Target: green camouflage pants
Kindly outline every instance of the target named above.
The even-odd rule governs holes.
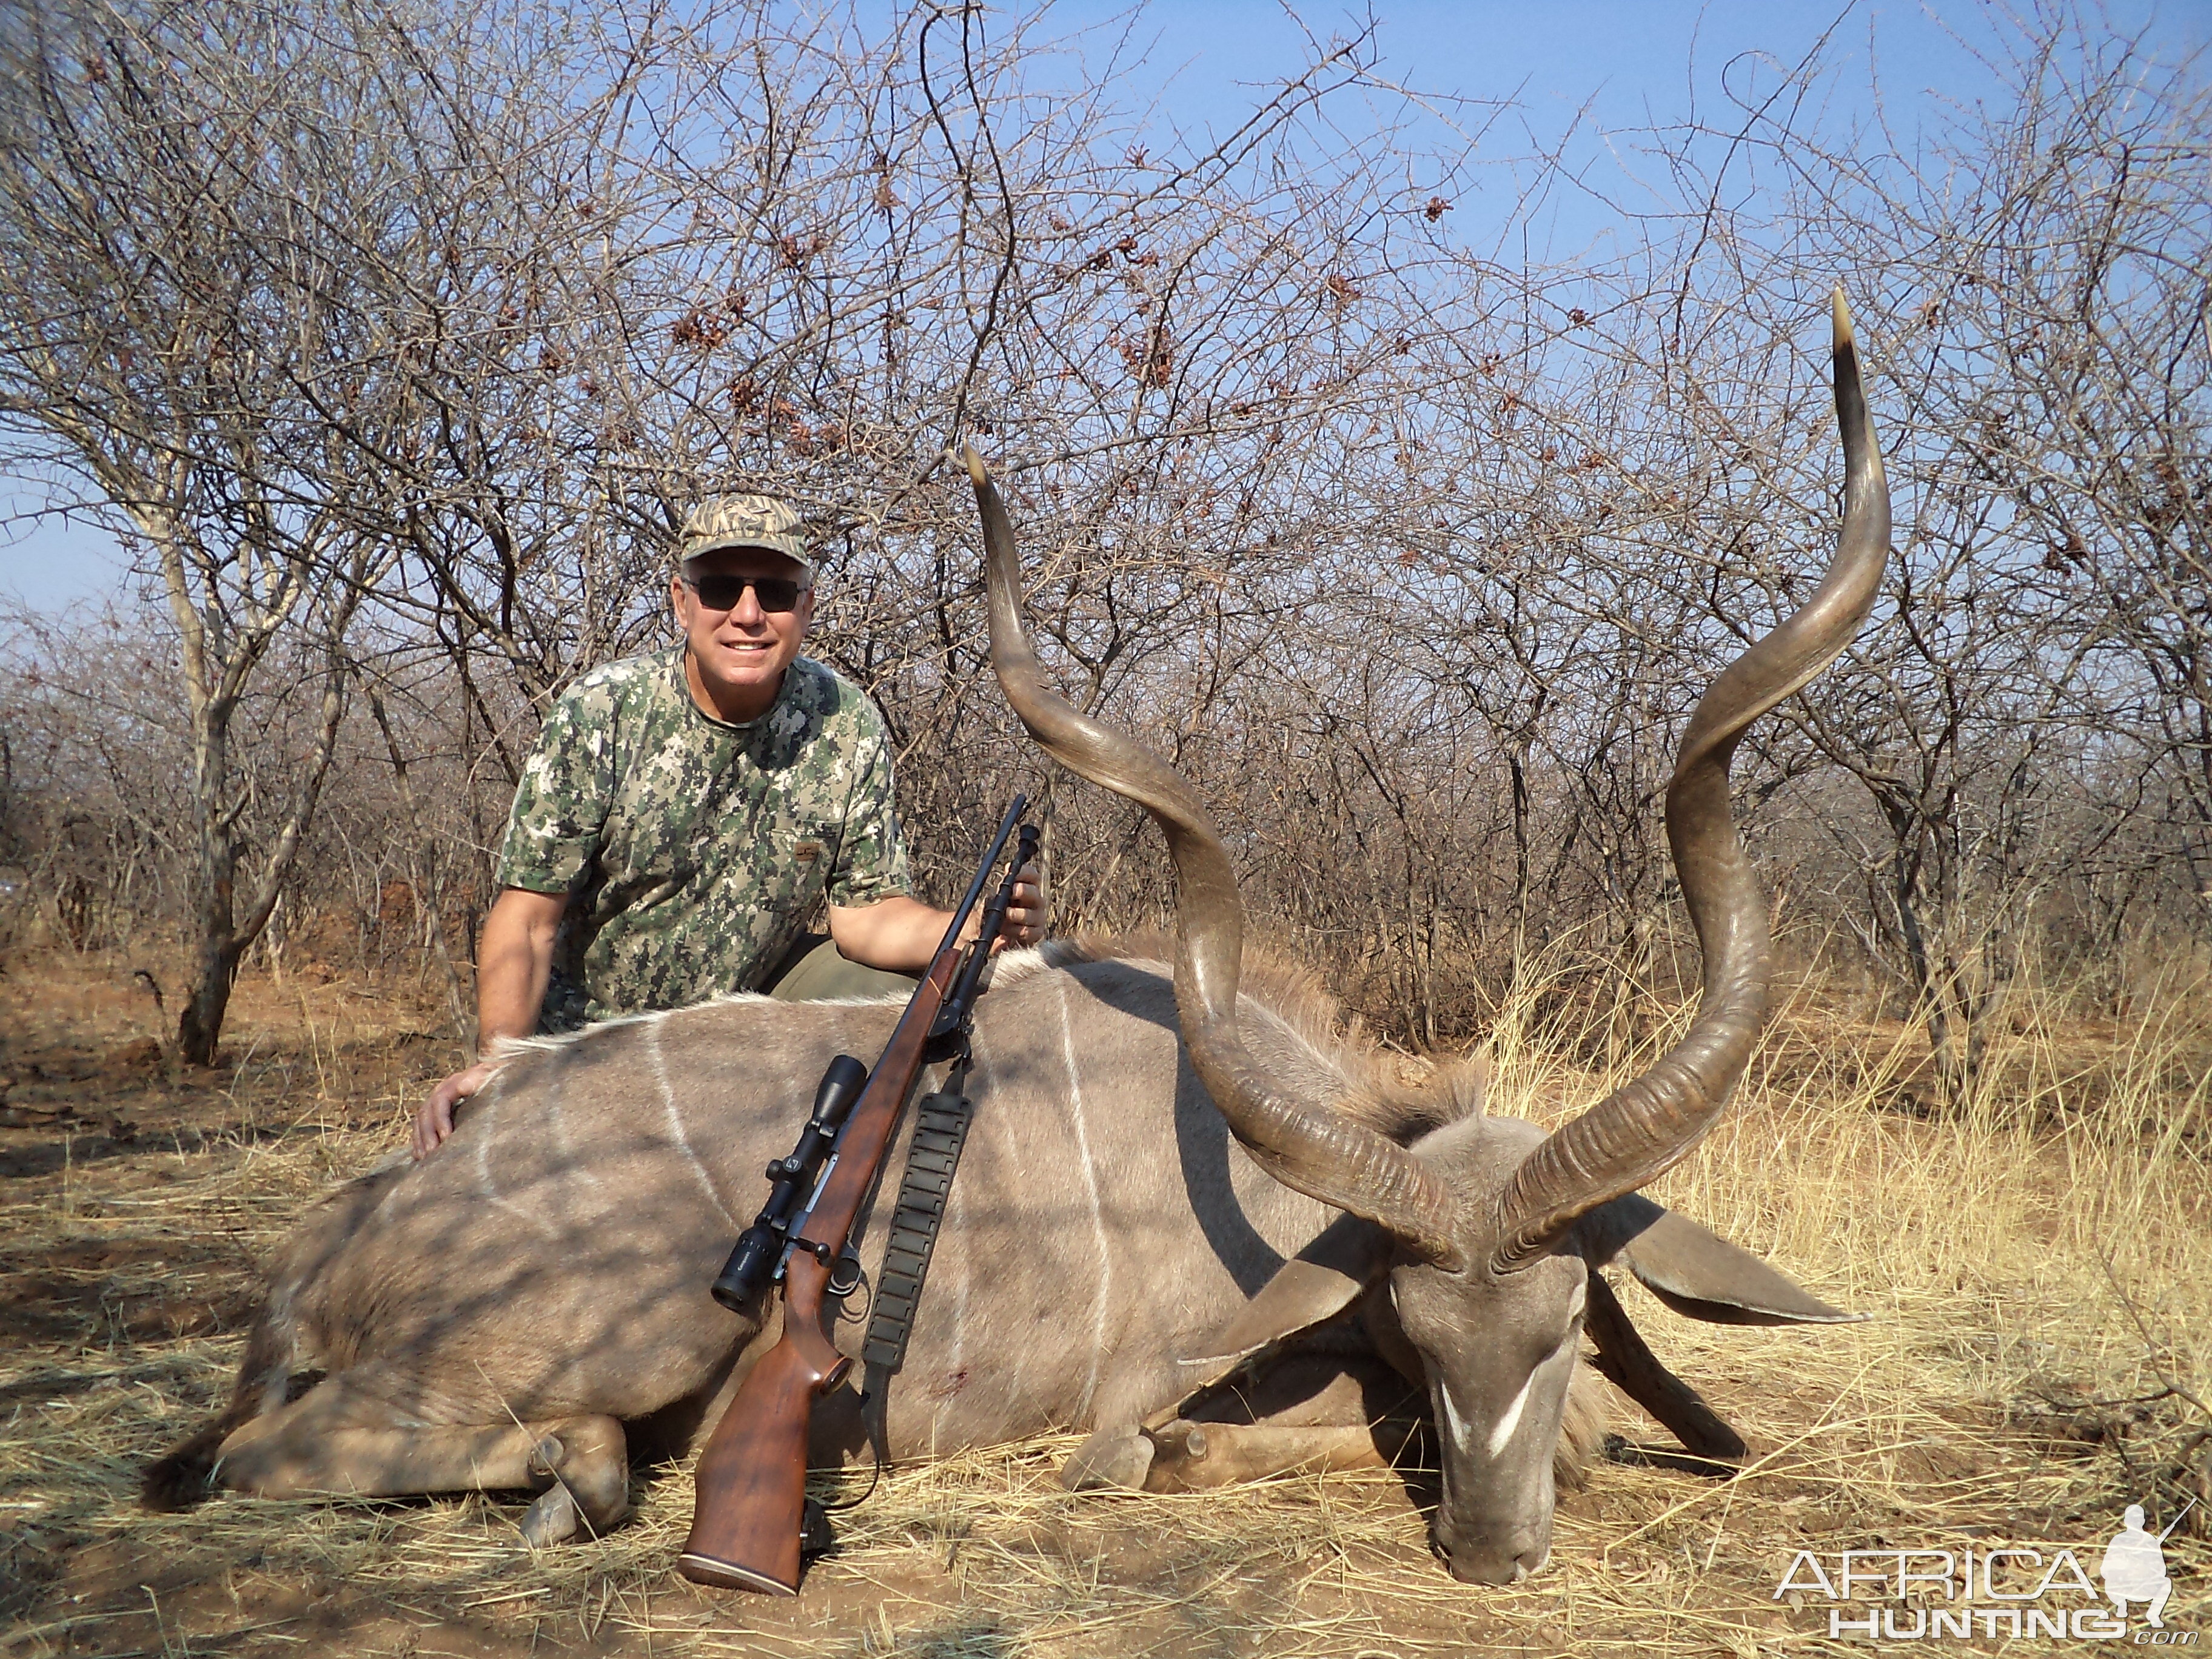
[[[827,936],[811,934],[805,936],[786,958],[786,964],[767,990],[775,1000],[795,1002],[910,995],[920,978],[871,968],[846,959]]]

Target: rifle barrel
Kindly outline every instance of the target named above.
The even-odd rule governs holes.
[[[1027,808],[1026,794],[1017,793],[965,894],[955,912],[939,948],[939,955],[955,947],[960,933],[997,864],[1006,842]]]

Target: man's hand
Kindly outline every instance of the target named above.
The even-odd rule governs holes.
[[[1029,947],[1038,943],[1045,937],[1049,920],[1048,904],[1043,891],[1042,872],[1038,861],[1031,859],[1018,873],[1012,897],[994,950]]]
[[[481,1060],[442,1079],[434,1089],[416,1115],[411,1142],[412,1155],[418,1162],[434,1151],[453,1133],[454,1112],[459,1103],[482,1091],[498,1066],[495,1060]]]
[[[535,1030],[548,982],[555,939],[566,902],[565,896],[504,888],[486,918],[478,949],[478,1053],[487,1052],[500,1038],[524,1036]],[[432,1153],[453,1132],[454,1111],[459,1103],[483,1089],[500,1061],[486,1059],[456,1073],[439,1082],[415,1117],[411,1139],[412,1156],[418,1161]]]

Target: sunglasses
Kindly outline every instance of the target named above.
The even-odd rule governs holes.
[[[711,611],[727,611],[737,607],[747,586],[752,586],[761,611],[775,614],[792,612],[810,585],[799,579],[775,576],[750,576],[740,574],[709,573],[695,578],[686,574],[681,579],[695,593],[702,607]]]

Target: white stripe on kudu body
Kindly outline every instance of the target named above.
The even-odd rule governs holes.
[[[1066,979],[1056,980],[1063,1052],[1068,1079],[1070,1114],[1099,1258],[1097,1278],[1094,1290],[1093,1332],[1090,1364],[1079,1413],[1087,1413],[1097,1387],[1098,1371],[1105,1344],[1106,1322],[1111,1290],[1112,1249],[1104,1223],[1096,1170],[1085,1127],[1085,1117]]]
[[[726,1205],[690,1141],[667,1070],[658,1019],[647,1023],[645,1036],[651,1066],[664,1109],[671,1139],[682,1153],[715,1207],[734,1228],[742,1224]]]
[[[477,1191],[486,1203],[528,1224],[534,1231],[549,1238],[557,1236],[558,1230],[549,1218],[528,1207],[511,1202],[499,1193],[494,1176],[490,1153],[496,1132],[490,1121],[506,1105],[508,1091],[494,1088],[471,1103],[473,1115],[485,1121],[476,1139],[474,1164]]]

